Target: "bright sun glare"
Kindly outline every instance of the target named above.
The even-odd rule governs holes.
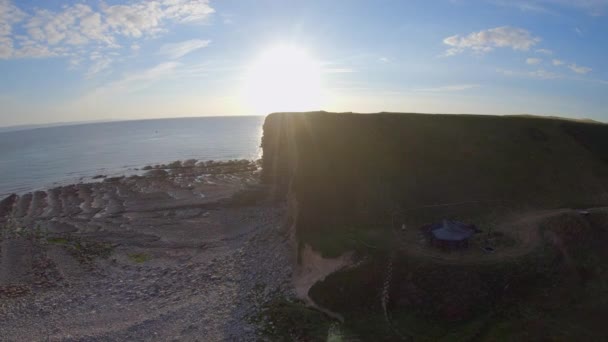
[[[285,45],[275,47],[264,52],[255,60],[247,71],[243,92],[243,99],[246,106],[258,114],[267,114],[271,112],[286,111],[302,111],[317,110],[321,108],[322,100],[321,70],[320,63],[312,57],[304,50],[295,46]]]

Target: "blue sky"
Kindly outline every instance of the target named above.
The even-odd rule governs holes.
[[[241,89],[248,70],[259,55],[276,46],[287,44],[305,50],[310,58],[319,62],[324,96],[322,102],[309,109],[363,112],[391,111],[404,112],[555,115],[608,121],[608,0],[444,0],[430,1],[372,0],[296,1],[270,0],[178,0],[86,1],[0,0],[0,126],[53,122],[217,115],[259,114],[242,100]]]

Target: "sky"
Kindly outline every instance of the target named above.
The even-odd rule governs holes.
[[[295,1],[273,0],[53,0],[0,0],[0,126],[62,122],[218,115],[246,115],[291,109],[364,112],[399,112],[551,115],[608,121],[608,0],[345,0]]]

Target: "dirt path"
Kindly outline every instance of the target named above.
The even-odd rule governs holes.
[[[313,250],[311,246],[305,245],[299,252],[299,257],[300,261],[296,267],[293,278],[294,289],[296,297],[304,301],[308,306],[313,307],[333,318],[343,322],[344,318],[340,315],[318,305],[310,298],[309,291],[317,282],[322,281],[328,276],[333,273],[344,268],[352,265],[352,252],[346,253],[336,258],[324,258],[321,253]]]
[[[575,211],[571,209],[555,209],[530,212],[516,215],[512,215],[496,226],[492,231],[503,233],[515,242],[510,246],[497,246],[496,250],[492,253],[487,253],[482,250],[484,246],[483,240],[479,241],[472,241],[469,248],[457,251],[445,252],[435,248],[430,248],[421,232],[417,231],[409,231],[399,236],[402,251],[413,256],[431,259],[436,262],[452,264],[461,264],[465,263],[472,264],[497,263],[510,259],[514,259],[526,255],[532,251],[541,243],[542,239],[539,232],[539,223],[550,217],[559,215]]]

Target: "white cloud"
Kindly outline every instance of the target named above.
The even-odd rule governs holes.
[[[178,59],[186,55],[199,49],[207,47],[211,42],[210,40],[203,40],[195,39],[182,42],[163,45],[160,50],[160,53],[167,56],[172,59]]]
[[[9,0],[0,0],[0,58],[25,58],[62,57],[69,58],[71,67],[78,67],[85,61],[90,61],[87,74],[91,75],[108,68],[112,60],[112,51],[119,51],[125,46],[139,46],[138,40],[153,38],[167,31],[170,24],[180,23],[204,22],[214,11],[207,0],[132,0],[123,5],[109,5],[100,0],[97,6],[80,3],[64,6],[57,11],[37,7],[30,13],[26,13],[17,7]],[[13,28],[18,22],[25,36],[12,37]],[[105,54],[104,58],[93,59],[88,51]]]
[[[379,60],[380,62],[385,63],[389,62],[390,60],[389,58],[385,57],[380,57]]]
[[[561,76],[557,74],[543,69],[538,69],[538,70],[527,73],[530,77],[540,79],[555,79],[560,77]]]
[[[489,52],[496,48],[510,48],[514,50],[522,50],[526,51],[538,43],[541,39],[533,36],[526,30],[519,28],[515,28],[506,26],[470,33],[466,36],[455,35],[444,39],[444,44],[451,46],[445,53],[449,56],[461,53],[468,49],[476,53],[480,54]]]
[[[157,65],[151,68],[132,73],[127,74],[118,80],[106,84],[96,88],[81,97],[70,105],[75,108],[80,108],[95,107],[97,103],[111,99],[118,95],[123,95],[127,93],[134,92],[147,88],[151,86],[158,81],[172,77],[180,64],[176,62],[165,62]]]
[[[561,78],[563,76],[543,69],[539,69],[534,71],[517,71],[505,69],[500,69],[500,68],[495,71],[506,76],[531,78],[544,80]]]
[[[0,36],[0,59],[6,59],[10,58],[13,54],[13,41],[9,38]]]
[[[158,2],[154,1],[143,2],[126,5],[102,6],[102,12],[104,16],[108,32],[129,37],[138,38],[144,35],[153,35],[162,31],[161,21],[163,18],[163,13]]]
[[[89,67],[85,75],[90,78],[99,73],[109,68],[113,61],[111,57],[104,55],[98,52],[96,52],[91,55],[89,59],[94,63]]]
[[[593,70],[589,67],[579,66],[577,64],[573,63],[568,66],[570,69],[576,73],[581,74],[586,74]]]
[[[537,49],[536,52],[539,53],[548,55],[552,55],[553,53],[553,51],[548,49]]]
[[[481,86],[478,84],[458,84],[456,85],[451,85],[443,86],[428,88],[415,89],[414,91],[421,92],[447,92],[462,91],[477,88]]]
[[[12,4],[10,0],[0,0],[0,36],[10,36],[12,32],[12,25],[19,22],[24,19],[25,15],[21,10]]]
[[[541,63],[542,61],[542,59],[538,58],[527,58],[526,60],[526,64],[531,65],[537,65]]]
[[[82,34],[83,31],[80,26],[80,20],[93,13],[92,9],[88,6],[81,4],[77,4],[66,8],[61,12],[57,13],[52,11],[40,9],[36,11],[34,15],[30,17],[25,26],[31,39],[39,43],[49,46],[54,46],[59,44],[74,45],[85,45],[90,39]]]
[[[20,22],[25,18],[25,14],[18,8],[12,4],[10,0],[0,0],[0,59],[7,59],[12,57],[14,50],[14,43],[12,37],[13,25]]]
[[[163,11],[167,17],[182,22],[198,22],[206,20],[209,16],[215,12],[213,8],[210,7],[209,0],[162,0],[162,6],[166,6]]]
[[[15,49],[13,52],[12,58],[40,58],[57,57],[62,50],[53,51],[47,46],[38,43],[31,40],[25,40],[20,42],[20,49]]]
[[[561,60],[557,59],[553,59],[552,62],[552,64],[555,66],[559,66],[565,64],[565,62]]]

